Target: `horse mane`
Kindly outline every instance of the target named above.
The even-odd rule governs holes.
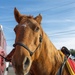
[[[43,39],[44,40],[42,45],[42,48],[41,49],[42,49],[41,55],[39,56],[39,59],[37,61],[42,61],[38,63],[41,63],[46,66],[45,67],[47,67],[49,71],[53,71],[50,73],[50,75],[54,75],[58,71],[58,68],[60,68],[61,65],[63,60],[64,61],[64,56],[63,53],[59,50],[56,49],[56,47],[52,43],[44,31],[43,31]],[[32,65],[32,69],[31,70],[33,69],[33,66],[35,64],[35,67],[37,64],[36,63],[37,63],[35,60]],[[45,64],[43,64],[43,61],[45,61]],[[50,63],[51,65],[48,64]],[[41,59],[40,57],[42,57]],[[48,63],[48,62],[50,62]],[[58,63],[60,63],[58,64]],[[52,69],[50,70],[50,69]],[[46,65],[45,64],[46,64]],[[36,70],[36,69],[35,69]]]

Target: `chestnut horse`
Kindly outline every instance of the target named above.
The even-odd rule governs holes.
[[[14,29],[16,36],[15,42],[14,46],[15,50],[14,54],[12,58],[12,63],[15,70],[15,74],[18,75],[57,75],[57,73],[61,66],[64,60],[64,54],[60,51],[58,51],[49,39],[45,32],[43,30],[41,26],[41,24],[42,16],[40,14],[37,16],[36,17],[19,14],[21,13],[15,8],[14,11],[14,15],[16,20],[18,24]],[[66,65],[63,70],[63,74],[61,75],[71,75],[68,72]]]

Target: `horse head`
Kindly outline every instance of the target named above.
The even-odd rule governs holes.
[[[37,16],[36,17],[19,14],[21,13],[15,8],[14,11],[15,20],[17,21],[18,25],[16,25],[15,29],[14,27],[15,35],[16,35],[14,47],[15,47],[15,52],[12,58],[12,63],[15,70],[16,75],[26,75],[29,71],[31,67],[33,61],[39,58],[39,57],[41,50],[38,49],[41,48],[42,39],[43,33],[43,32],[42,28],[40,24],[41,24],[42,16],[40,14]]]

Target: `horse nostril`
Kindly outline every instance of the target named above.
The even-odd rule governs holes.
[[[29,65],[30,61],[28,57],[27,56],[25,63],[25,65]]]
[[[30,62],[30,59],[27,57],[25,57],[23,67],[25,69],[29,66]]]

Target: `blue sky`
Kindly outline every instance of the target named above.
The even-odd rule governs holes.
[[[47,34],[54,45],[57,49],[59,49],[63,46],[65,46],[69,48],[70,49],[75,49],[75,0],[0,0],[0,25],[3,25],[3,29],[7,43],[7,53],[9,53],[12,49],[13,47],[12,46],[14,42],[15,38],[15,35],[13,30],[14,28],[17,23],[14,18],[14,13],[13,13],[15,6],[20,12],[20,13],[29,15],[33,15],[34,17],[38,15],[39,14],[41,14],[43,19],[42,20],[42,26],[44,30]]]

